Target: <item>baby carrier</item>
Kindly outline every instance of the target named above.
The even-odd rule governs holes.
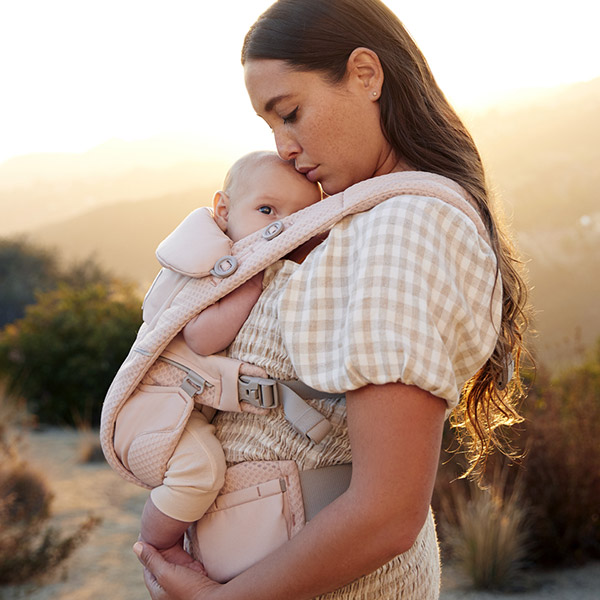
[[[159,484],[170,454],[175,446],[195,403],[217,410],[236,411],[259,409],[270,410],[282,404],[287,418],[295,428],[316,443],[320,442],[330,429],[328,422],[302,400],[302,396],[315,398],[324,396],[314,389],[306,390],[301,382],[279,382],[257,374],[257,368],[223,356],[199,356],[188,349],[180,333],[185,324],[200,312],[264,269],[313,237],[328,230],[345,216],[368,210],[386,199],[399,195],[417,195],[438,198],[458,208],[474,222],[480,234],[487,237],[483,223],[459,186],[451,180],[434,174],[418,172],[400,172],[362,182],[274,223],[234,244],[223,236],[207,240],[195,235],[199,220],[212,219],[207,209],[196,209],[158,247],[157,257],[163,267],[146,296],[143,307],[144,319],[131,350],[113,380],[103,405],[100,434],[102,447],[108,463],[125,479],[148,488]],[[175,375],[166,377],[165,398],[174,395],[177,399],[166,423],[151,431],[130,450],[129,459],[148,471],[148,481],[157,483],[143,483],[117,456],[114,446],[115,425],[122,407],[135,397],[141,381],[151,369],[166,370],[175,368]]]
[[[197,236],[200,223],[214,222],[208,209],[194,210],[158,248],[157,257],[163,267],[143,301],[144,322],[129,353],[109,388],[102,411],[100,439],[107,461],[124,479],[150,489],[161,484],[169,460],[196,405],[209,417],[217,410],[263,412],[282,406],[286,418],[294,428],[313,443],[320,444],[331,428],[329,421],[304,400],[344,395],[323,393],[305,386],[302,382],[271,380],[261,368],[220,355],[200,356],[189,349],[180,331],[198,313],[307,241],[328,230],[346,216],[365,211],[396,195],[413,195],[437,198],[457,208],[473,222],[480,236],[487,240],[487,232],[478,214],[459,185],[442,176],[420,172],[400,172],[364,181],[272,224],[234,244],[219,231],[209,238]],[[268,461],[235,465],[227,470],[221,495],[188,536],[191,551],[203,562],[210,576],[218,581],[228,580],[296,534],[309,519],[346,489],[351,475],[350,465],[299,472],[294,461]],[[115,431],[125,405],[144,420],[144,432],[133,439],[115,439]],[[252,501],[261,499],[260,517]],[[249,526],[260,522],[259,532]]]

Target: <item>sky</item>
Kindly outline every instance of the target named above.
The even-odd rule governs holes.
[[[38,152],[81,152],[110,139],[137,140],[165,134],[190,134],[202,138],[207,153],[223,157],[258,148],[274,148],[268,128],[254,113],[245,92],[239,54],[245,31],[272,0],[0,0],[0,162],[17,155]],[[600,47],[592,0],[387,0],[388,6],[399,16],[424,53],[443,91],[459,110],[481,106],[525,88],[545,88],[600,77]]]

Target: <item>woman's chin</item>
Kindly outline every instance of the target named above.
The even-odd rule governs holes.
[[[350,180],[345,182],[340,179],[336,180],[332,180],[326,178],[326,179],[318,180],[324,192],[329,196],[342,192],[352,185],[357,182]]]

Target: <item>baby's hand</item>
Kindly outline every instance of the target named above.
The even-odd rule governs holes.
[[[183,548],[179,543],[169,548],[163,549],[158,551],[164,559],[170,563],[186,567],[203,574],[204,575],[208,575],[203,565],[198,561],[193,559]]]
[[[159,554],[169,563],[186,567],[203,574],[204,575],[208,575],[203,565],[184,550],[182,545],[183,537],[174,545],[170,547],[161,549],[156,549]],[[138,542],[146,543],[140,534],[138,538]]]

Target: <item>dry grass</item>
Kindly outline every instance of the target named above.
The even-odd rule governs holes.
[[[77,451],[77,459],[80,464],[101,463],[105,461],[105,458],[102,450],[98,431],[90,427],[89,424],[79,423],[77,427],[77,430],[79,434],[79,439]]]
[[[540,373],[528,399],[525,413],[528,419],[521,443],[526,453],[524,461],[524,491],[533,509],[531,519],[535,532],[535,560],[545,566],[581,564],[591,559],[600,560],[600,344],[597,357],[580,367],[571,370],[553,379]]]
[[[530,534],[527,524],[527,510],[523,507],[522,496],[519,485],[509,485],[506,468],[498,473],[490,487],[484,490],[471,485],[466,492],[464,487],[454,487],[452,494],[444,499],[444,513],[446,520],[441,525],[448,552],[456,566],[468,579],[475,589],[510,590],[518,581],[528,550]]]
[[[20,583],[39,578],[52,571],[70,556],[74,550],[84,543],[91,531],[99,524],[100,520],[91,515],[72,532],[66,535],[57,528],[47,524],[50,515],[53,495],[45,475],[22,459],[20,455],[23,427],[29,421],[21,405],[3,397],[0,405],[0,585]]]
[[[89,534],[101,522],[97,517],[89,516],[73,533],[66,535],[52,526],[43,526],[36,523],[20,523],[2,527],[0,531],[0,585],[15,584],[38,579],[44,575],[51,572],[85,542]],[[4,508],[0,500],[0,512]]]

